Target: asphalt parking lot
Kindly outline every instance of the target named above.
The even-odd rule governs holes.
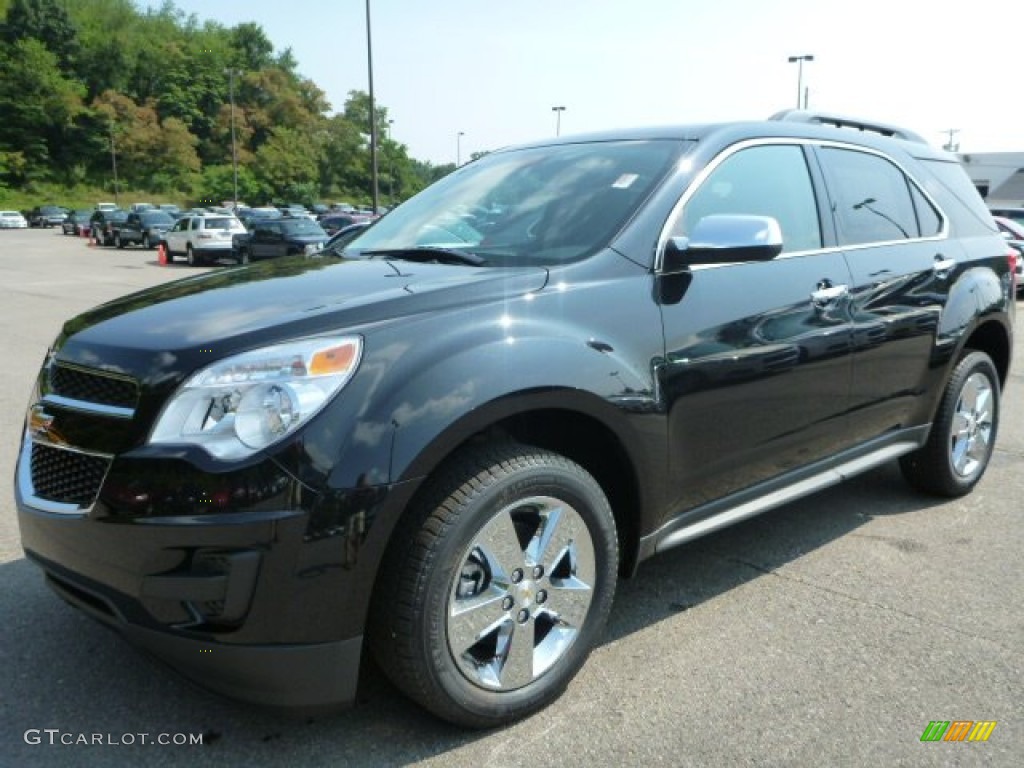
[[[347,712],[298,717],[239,704],[201,691],[133,650],[123,640],[67,606],[49,591],[20,548],[11,484],[25,405],[43,354],[65,319],[90,306],[143,287],[205,271],[180,264],[158,266],[155,250],[96,248],[52,230],[0,231],[0,320],[5,364],[0,371],[0,614],[0,766],[412,765],[433,766],[879,766],[1020,765],[1024,759],[1024,501],[1024,325],[1015,342],[1015,367],[1004,395],[999,441],[987,475],[972,496],[954,502],[915,496],[892,465],[650,560],[634,579],[620,585],[607,634],[577,679],[552,707],[512,727],[486,733],[464,732],[435,720],[402,698],[371,665],[364,670],[359,707]],[[985,743],[920,742],[925,726],[932,721],[997,721]],[[145,741],[202,734],[203,745],[140,744]]]

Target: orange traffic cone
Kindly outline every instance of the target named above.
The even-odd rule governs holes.
[[[158,264],[161,266],[166,266],[168,262],[167,261],[167,254],[166,245],[164,242],[160,242],[158,246]]]

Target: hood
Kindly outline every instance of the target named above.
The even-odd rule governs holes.
[[[539,267],[495,268],[419,263],[396,260],[346,260],[296,257],[269,261],[242,268],[229,268],[163,285],[106,303],[67,322],[56,346],[59,359],[88,367],[97,367],[151,381],[245,350],[289,339],[332,332],[358,332],[381,322],[392,323],[423,312],[436,312],[516,296],[542,289],[547,280],[547,270]]]

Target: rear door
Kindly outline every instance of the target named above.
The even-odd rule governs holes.
[[[852,281],[842,253],[828,244],[814,181],[816,172],[801,141],[761,141],[736,145],[718,156],[692,185],[670,230],[671,236],[686,236],[703,216],[718,214],[770,215],[780,223],[784,243],[783,252],[772,261],[694,267],[677,277],[679,288],[661,297],[667,355],[659,377],[669,411],[670,468],[676,491],[676,511],[690,509],[824,459],[846,443],[851,368],[847,289]]]
[[[948,237],[948,224],[935,204],[905,170],[885,155],[863,148],[844,145],[823,145],[817,149],[831,200],[839,244],[844,250],[854,279],[851,299],[854,351],[853,384],[851,394],[851,436],[859,443],[917,423],[921,396],[930,390],[930,370],[941,316],[948,299],[950,282],[963,263],[963,252],[957,240]]]
[[[191,218],[182,218],[176,222],[174,226],[166,233],[164,238],[167,245],[168,253],[184,253],[188,228]]]

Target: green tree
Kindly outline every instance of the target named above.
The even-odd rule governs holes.
[[[200,163],[195,148],[198,142],[181,120],[171,117],[161,121],[153,104],[138,105],[126,96],[111,91],[103,94],[93,105],[95,112],[105,118],[114,137],[118,161],[119,174],[130,184],[160,192],[191,187],[191,177],[200,171]]]
[[[282,126],[272,129],[270,138],[257,150],[253,170],[264,191],[264,197],[277,200],[292,199],[301,195],[303,190],[318,186],[318,169],[315,148],[312,142],[298,130]]]
[[[273,45],[259,25],[251,22],[246,22],[238,25],[230,31],[230,43],[233,53],[231,65],[237,68],[249,71],[256,71],[270,67],[273,63]]]
[[[76,31],[64,7],[53,0],[13,0],[7,12],[5,20],[0,26],[0,40],[7,46],[13,46],[20,41],[30,38],[37,40],[56,56],[61,71],[66,74],[71,74],[79,46]]]
[[[23,159],[16,164],[25,178],[44,178],[52,174],[51,164],[71,129],[73,120],[82,110],[83,89],[78,83],[65,77],[60,70],[56,56],[35,38],[25,38],[0,51],[0,133],[0,151],[14,153]]]

